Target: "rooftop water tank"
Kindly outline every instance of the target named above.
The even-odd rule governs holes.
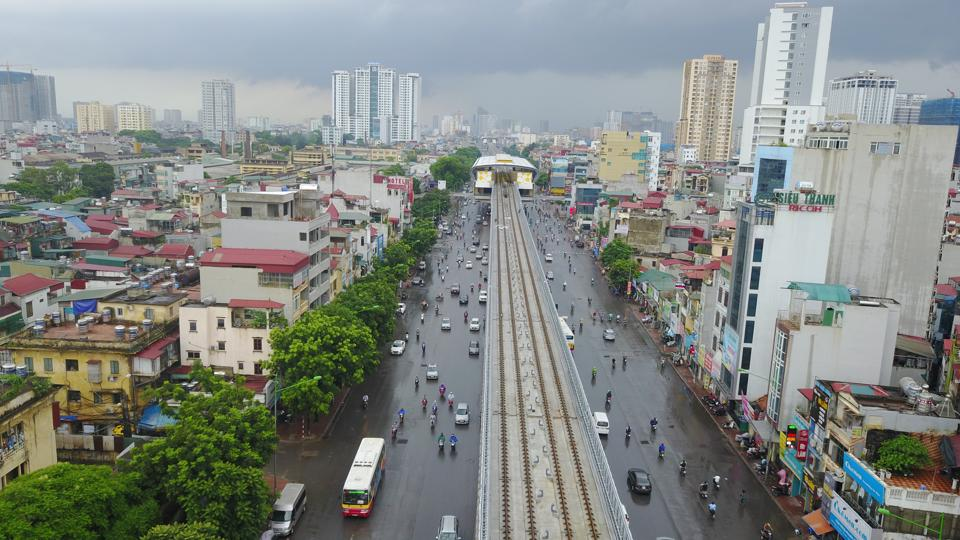
[[[149,332],[153,327],[153,321],[150,319],[143,319],[142,324],[144,331],[145,332]]]
[[[916,397],[916,404],[917,406],[916,411],[919,413],[929,413],[933,410],[934,395],[923,389]]]
[[[115,337],[122,340],[125,336],[126,331],[126,327],[123,325],[118,325],[114,327]]]
[[[90,321],[86,316],[77,321],[76,325],[79,333],[84,334],[88,333],[89,329]]]
[[[12,363],[6,363],[1,365],[0,366],[0,374],[16,374],[16,365]]]
[[[113,314],[113,310],[111,308],[107,308],[101,311],[101,317],[103,322],[106,323],[110,322],[112,319]]]
[[[911,377],[902,377],[899,381],[899,386],[908,399],[908,403],[915,404],[917,395],[924,389]]]
[[[130,326],[127,330],[128,336],[130,340],[134,339],[138,336],[139,332],[139,331],[138,327],[134,326]]]

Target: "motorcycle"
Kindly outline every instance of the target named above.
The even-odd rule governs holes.
[[[715,490],[719,491],[720,487],[720,478],[719,476],[715,476],[712,480],[713,484]]]
[[[785,484],[778,484],[772,487],[772,491],[775,496],[785,496],[789,495],[789,485]]]
[[[455,452],[455,448],[458,441],[458,439],[455,435],[451,435],[450,440],[451,452]]]
[[[686,463],[682,461],[679,467],[679,471],[681,476],[685,476],[686,474]]]
[[[708,497],[708,486],[707,482],[704,482],[700,484],[699,489],[699,494],[702,499],[707,499]]]
[[[391,438],[392,440],[396,440],[398,429],[398,428],[397,424],[393,424],[391,428]]]
[[[451,393],[448,396],[448,407],[451,411],[453,409],[454,399],[454,395],[455,394]]]
[[[711,519],[715,519],[716,515],[716,504],[711,502],[709,506],[708,504],[708,508],[711,518]]]
[[[625,435],[628,440],[631,437],[632,431],[631,427],[628,425],[626,428]]]
[[[430,418],[430,422],[431,432],[434,428],[436,423],[436,416],[435,414],[431,414]]]
[[[439,393],[441,397],[444,397],[446,392],[446,386],[443,384],[441,384],[439,388]]]
[[[422,409],[424,411],[426,411],[427,405],[427,400],[425,396],[424,396],[421,401]]]

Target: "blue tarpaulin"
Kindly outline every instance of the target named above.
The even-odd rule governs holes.
[[[145,406],[138,425],[139,430],[152,431],[158,431],[176,423],[176,419],[166,415],[162,412],[159,404],[155,403]]]
[[[97,306],[98,302],[94,299],[95,300],[77,300],[72,303],[73,307],[73,312],[75,316],[80,315],[84,313],[97,313]]]

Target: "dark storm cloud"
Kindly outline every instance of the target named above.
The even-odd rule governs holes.
[[[110,69],[186,70],[224,74],[253,81],[279,79],[294,80],[324,88],[329,85],[329,71],[377,61],[404,71],[419,71],[424,76],[426,97],[442,88],[449,93],[453,80],[477,80],[479,74],[518,75],[546,72],[573,77],[628,77],[656,71],[678,71],[682,60],[712,52],[741,60],[741,80],[750,76],[756,27],[774,2],[759,0],[630,1],[626,0],[509,0],[303,1],[226,2],[218,0],[139,2],[34,0],[6,11],[3,35],[0,40],[6,61],[44,66]],[[874,68],[888,63],[922,61],[935,71],[937,66],[957,62],[959,47],[954,31],[960,16],[960,0],[838,0],[810,4],[835,6],[830,62],[855,61]],[[660,91],[674,100],[678,79]],[[536,96],[526,89],[517,96]],[[463,93],[476,96],[477,87]]]

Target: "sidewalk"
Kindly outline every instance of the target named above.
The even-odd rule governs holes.
[[[313,421],[305,416],[295,416],[288,422],[279,423],[277,427],[277,433],[280,442],[305,440],[326,437],[329,431],[334,425],[341,412],[350,393],[350,389],[346,388],[335,396],[330,406],[330,412]]]
[[[697,397],[696,401],[710,416],[727,443],[736,453],[755,477],[761,486],[764,493],[773,499],[793,527],[803,531],[808,529],[802,518],[804,514],[802,501],[798,497],[788,496],[773,496],[772,489],[775,480],[775,475],[771,474],[766,477],[759,475],[754,466],[758,462],[750,460],[735,439],[739,430],[723,428],[722,424],[731,420],[727,415],[719,417],[709,412],[702,398],[711,392],[702,387],[696,379],[691,369],[686,365],[678,366],[668,361],[690,392]],[[677,347],[666,347],[662,345],[660,333],[647,325],[640,322],[642,315],[638,307],[633,305],[628,305],[627,310],[645,332],[662,355],[671,355],[677,351]]]

